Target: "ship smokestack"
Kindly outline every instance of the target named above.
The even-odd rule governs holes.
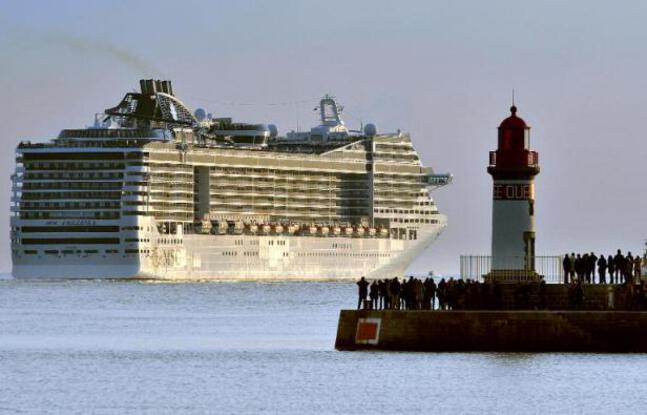
[[[143,78],[140,82],[140,86],[142,95],[153,95],[158,92],[162,92],[173,96],[173,93],[171,81],[167,80],[157,80],[149,79],[145,80]]]

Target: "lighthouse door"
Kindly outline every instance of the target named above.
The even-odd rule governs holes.
[[[525,269],[533,271],[535,270],[535,232],[524,232]]]

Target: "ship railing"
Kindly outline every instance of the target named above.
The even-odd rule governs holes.
[[[484,277],[494,270],[498,276],[502,276],[517,277],[530,274],[533,271],[542,276],[547,283],[561,283],[565,280],[562,265],[562,256],[534,256],[529,257],[517,256],[498,256],[494,259],[492,256],[480,255],[462,255],[460,258],[460,278],[464,280],[468,279],[481,282],[484,281]]]

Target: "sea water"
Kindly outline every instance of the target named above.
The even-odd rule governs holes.
[[[356,307],[356,286],[351,283],[169,283],[98,281],[19,281],[0,278],[0,414],[246,414],[250,413],[321,414],[467,413],[476,414],[645,413],[647,401],[647,355],[561,354],[337,352],[333,349],[339,309]]]

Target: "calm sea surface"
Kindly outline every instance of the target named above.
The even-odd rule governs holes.
[[[84,414],[177,414],[318,413],[324,414],[467,413],[481,414],[624,413],[641,414],[647,411],[647,355],[535,354],[457,354],[337,352],[333,347],[339,308],[354,306],[354,284],[326,283],[213,283],[183,284],[95,281],[59,282],[28,282],[0,279],[0,414],[39,413]]]

